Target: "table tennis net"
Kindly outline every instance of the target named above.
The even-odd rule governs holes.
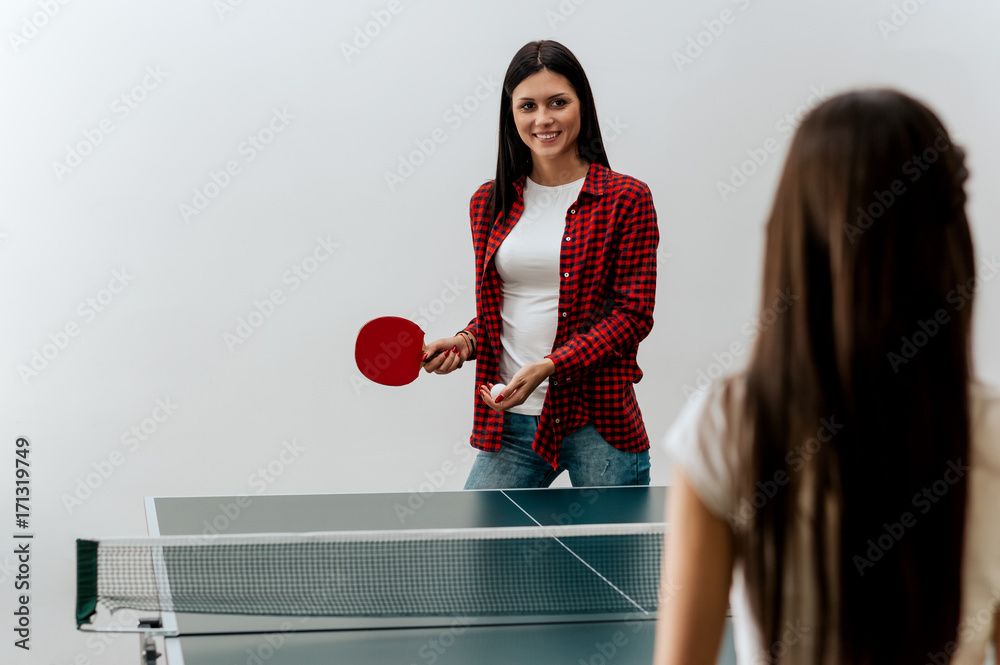
[[[664,524],[638,524],[419,531],[387,531],[131,538],[78,541],[77,625],[89,622],[99,606],[112,612],[122,609],[227,614],[388,617],[532,615],[654,611],[656,604]]]

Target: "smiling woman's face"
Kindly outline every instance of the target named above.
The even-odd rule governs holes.
[[[575,157],[577,152],[577,139],[580,129],[580,102],[572,86],[564,76],[544,69],[523,80],[512,92],[512,113],[520,137],[531,151],[534,159],[550,159],[568,156]]]

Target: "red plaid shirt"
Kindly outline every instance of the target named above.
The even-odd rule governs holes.
[[[552,352],[548,357],[555,363],[555,373],[551,376],[533,447],[541,457],[557,468],[561,438],[591,421],[605,440],[619,450],[639,453],[650,446],[632,385],[643,377],[636,361],[637,345],[652,329],[656,279],[656,252],[659,236],[651,194],[646,184],[593,162],[577,200],[567,211],[560,262],[559,319]],[[516,184],[517,196],[509,217],[498,221],[491,231],[487,199],[493,181],[481,185],[469,204],[476,261],[476,289],[477,315],[465,329],[476,336],[476,392],[472,446],[491,452],[500,449],[503,418],[478,397],[478,385],[498,382],[503,285],[494,264],[494,254],[523,212],[523,179]]]

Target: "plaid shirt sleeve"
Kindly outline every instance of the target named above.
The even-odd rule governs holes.
[[[482,280],[485,265],[483,256],[491,227],[488,216],[487,200],[493,183],[490,181],[480,186],[470,201],[470,216],[476,261],[476,288],[477,314],[460,332],[467,332],[472,334],[476,341],[476,347],[474,351],[466,360],[477,360],[481,344],[484,334],[479,322],[480,318],[478,313],[483,311]],[[487,294],[487,306],[494,304],[498,308],[500,304],[500,294],[491,295]],[[477,388],[480,383],[477,370]]]
[[[477,359],[478,343],[479,336],[478,331],[478,318],[474,317],[464,328],[456,333],[456,335],[466,332],[470,333],[475,341],[469,355],[465,360],[471,361]]]

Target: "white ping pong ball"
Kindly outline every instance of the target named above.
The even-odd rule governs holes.
[[[495,401],[499,394],[506,388],[506,384],[495,384],[491,390],[491,398]]]

